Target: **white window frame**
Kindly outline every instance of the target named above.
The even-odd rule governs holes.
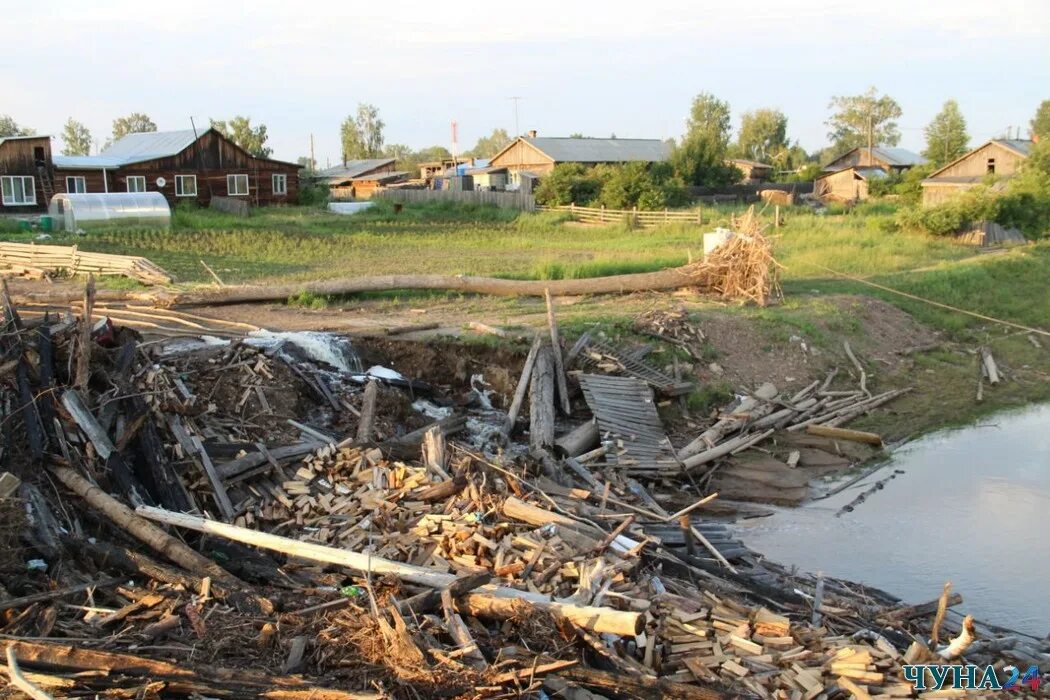
[[[227,196],[233,197],[236,196],[249,196],[250,192],[250,187],[249,176],[246,174],[227,174]],[[237,182],[239,178],[243,178],[244,184],[244,192],[234,192],[233,183]]]
[[[37,203],[36,195],[35,178],[32,176],[14,175],[12,176],[0,176],[0,200],[4,206],[35,206]],[[23,201],[17,201],[14,198],[14,182],[16,179],[21,180],[23,189]],[[7,185],[12,195],[3,194],[4,183],[10,183]],[[26,194],[31,194],[32,200],[26,199]],[[27,179],[29,182],[28,190],[26,186]]]
[[[191,174],[185,175],[176,174],[174,177],[175,185],[175,197],[197,197],[197,192],[198,192],[196,175]],[[193,189],[192,193],[186,193],[185,182],[190,181],[193,183]]]
[[[146,192],[147,184],[145,176],[128,175],[126,179],[126,191],[130,193],[135,193]],[[133,181],[137,183],[141,182],[141,188],[136,189],[132,189],[132,183]]]
[[[287,174],[283,173],[274,173],[272,176],[273,195],[287,195]],[[278,183],[280,183],[280,187],[278,187]]]
[[[86,184],[86,178],[83,176],[66,176],[65,179],[67,193],[87,193]],[[72,180],[73,187],[70,186]]]

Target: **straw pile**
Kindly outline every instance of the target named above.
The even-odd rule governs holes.
[[[697,286],[708,292],[715,292],[724,298],[750,301],[764,306],[771,297],[781,295],[777,277],[780,266],[774,258],[772,241],[763,234],[764,227],[752,206],[742,215],[732,217],[730,229],[735,233],[729,240],[712,251],[701,261],[690,266],[690,272],[697,280]]]

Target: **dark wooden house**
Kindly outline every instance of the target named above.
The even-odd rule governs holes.
[[[396,161],[392,158],[349,160],[341,165],[319,171],[312,176],[315,182],[326,185],[332,198],[338,200],[369,199],[376,190],[387,185],[402,181],[407,178],[409,173],[395,170]]]
[[[298,202],[300,165],[272,159],[254,156],[214,129],[209,128],[197,134],[191,130],[128,134],[94,156],[53,156],[55,191],[71,193],[138,192],[156,191],[162,193],[173,207],[184,200],[207,205],[213,196],[242,198],[254,206]]]
[[[0,201],[0,213],[12,214],[33,212],[45,209],[53,192],[51,143],[49,136],[18,136],[14,137],[0,137]]]

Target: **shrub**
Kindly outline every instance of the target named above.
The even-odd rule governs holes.
[[[536,203],[547,206],[562,206],[574,203],[585,206],[593,203],[601,189],[602,184],[593,171],[578,163],[563,163],[555,166],[551,173],[542,179],[535,192]]]
[[[330,190],[327,185],[315,183],[301,185],[299,192],[299,203],[303,206],[310,206],[323,207],[327,205],[330,197]]]

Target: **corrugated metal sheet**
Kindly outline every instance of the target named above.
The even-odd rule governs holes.
[[[6,141],[24,140],[37,139],[42,139],[51,138],[50,136],[44,135],[29,135],[25,136],[6,136],[0,137],[0,146]]]
[[[176,155],[192,145],[198,136],[211,130],[206,128],[196,133],[191,129],[174,131],[133,133],[126,135],[103,150],[99,155],[109,159],[122,161],[122,165]]]
[[[351,180],[371,171],[395,162],[394,158],[380,158],[378,159],[364,159],[348,161],[344,166],[343,164],[319,171],[315,174],[316,179],[327,180],[332,183]]]
[[[1030,140],[1004,139],[994,139],[995,143],[999,144],[1027,157],[1030,153],[1033,146],[1034,142]]]
[[[55,166],[60,169],[70,169],[87,170],[111,168],[117,168],[128,163],[120,158],[114,158],[100,155],[92,156],[69,156],[55,155],[52,159]]]
[[[867,167],[863,168],[855,168],[856,174],[866,180],[873,179],[879,179],[887,177],[887,173],[881,168],[870,168]]]
[[[668,160],[671,150],[669,144],[657,139],[627,139],[536,137],[523,137],[524,141],[532,145],[557,162],[611,163],[639,161],[644,162],[658,162]]]
[[[878,158],[885,161],[891,165],[898,166],[913,166],[926,164],[927,160],[922,156],[907,149],[895,147],[877,147],[873,149],[873,154]]]

